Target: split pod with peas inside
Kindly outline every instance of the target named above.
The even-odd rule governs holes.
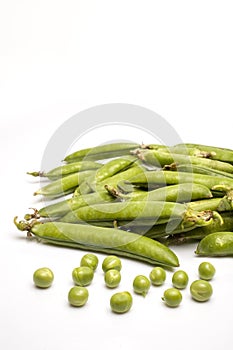
[[[50,222],[42,223],[36,220],[32,220],[31,222],[23,221],[17,221],[17,217],[15,217],[14,222],[18,229],[22,231],[27,231],[35,236],[43,242],[62,246],[95,251],[127,257],[157,265],[164,265],[170,267],[179,267],[179,260],[175,253],[169,248],[159,242],[135,233],[122,231],[117,229],[98,227],[88,225],[74,224],[59,222]]]

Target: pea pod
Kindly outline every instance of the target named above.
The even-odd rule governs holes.
[[[114,143],[106,144],[90,148],[79,150],[70,154],[65,157],[64,161],[68,162],[68,163],[85,159],[86,160],[99,160],[112,158],[124,155],[129,155],[131,150],[135,149],[135,148],[139,147],[139,145],[135,143],[123,143],[118,142],[120,143]]]
[[[17,221],[17,217],[15,217],[14,222],[18,229],[22,231],[28,231],[39,239],[43,241],[51,244],[88,250],[97,251],[105,253],[128,257],[153,264],[159,264],[172,267],[176,267],[179,266],[179,260],[175,253],[170,249],[164,245],[147,237],[142,236],[131,232],[124,232],[120,230],[100,227],[96,227],[88,225],[70,224],[59,222],[50,222],[42,223],[35,220],[31,222],[23,221]]]
[[[155,150],[143,150],[138,152],[138,157],[146,163],[159,167],[164,167],[165,165],[169,165],[173,163],[178,164],[176,165],[185,164],[203,166],[208,168],[226,172],[233,173],[233,165],[228,163],[210,159],[193,156],[189,156],[181,154],[176,154],[168,152],[164,152]]]
[[[66,164],[62,166],[57,167],[47,172],[28,172],[26,173],[35,177],[46,177],[51,180],[55,180],[68,175],[79,172],[89,170],[96,170],[102,167],[103,165],[99,163],[92,161],[81,161],[79,162],[75,162],[70,164]]]
[[[195,252],[197,255],[204,256],[233,256],[233,232],[223,231],[219,231],[221,232],[215,232],[208,235],[203,238],[202,239],[199,243],[197,247]]]
[[[194,165],[185,164],[177,165],[174,163],[172,164],[164,167],[164,170],[170,170],[177,171],[194,173],[208,175],[212,176],[225,177],[233,179],[233,174],[218,170],[205,167],[204,166]]]
[[[107,186],[108,191],[117,197],[126,200],[135,200],[137,201],[142,200],[157,201],[180,202],[186,202],[192,200],[202,199],[207,198],[211,198],[212,196],[210,189],[203,185],[196,184],[192,183],[183,183],[183,184],[167,186],[156,189],[148,192],[146,191],[136,191],[131,193],[133,194],[125,195],[114,189]]]
[[[195,222],[203,225],[208,223],[215,214],[214,212],[196,212],[188,208],[185,204],[157,201],[133,201],[125,203],[125,202],[106,204],[95,204],[97,205],[83,207],[71,213],[69,213],[60,220],[63,222],[83,222],[91,223],[100,221],[101,222],[112,222],[115,220],[121,224],[125,221],[129,222],[130,220],[135,226],[138,221],[146,225],[147,221],[151,225],[165,223],[172,219],[177,219],[187,221]],[[207,214],[208,220],[205,219]]]
[[[222,232],[233,231],[233,217],[231,213],[221,213],[222,221],[221,223],[218,219],[213,219],[209,226],[205,226],[197,227],[187,232],[174,232],[178,234],[169,236],[164,240],[163,241],[164,244],[169,245],[173,245],[182,244],[198,240],[200,240],[210,234],[221,231]]]
[[[211,158],[214,159],[230,163],[233,163],[233,150],[231,149],[219,147],[203,145],[201,144],[186,143],[183,145],[189,149],[195,147],[202,151],[204,151],[211,152],[212,154]],[[180,145],[176,145],[177,148]]]
[[[111,194],[106,191],[100,191],[102,192],[97,192],[88,194],[86,195],[73,197],[53,204],[50,204],[46,206],[41,208],[37,213],[40,217],[46,217],[55,218],[60,217],[68,213],[87,205],[92,205],[98,203],[103,203],[107,202],[116,201],[117,199],[111,195]],[[32,213],[32,218],[34,217]]]
[[[93,170],[88,170],[80,173],[67,175],[67,176],[60,179],[58,179],[42,187],[33,194],[35,195],[42,195],[48,197],[56,197],[64,195],[65,192],[70,191],[72,192],[84,179],[93,174]]]
[[[203,185],[211,189],[218,185],[222,185],[233,189],[233,179],[214,176],[205,175],[201,174],[195,174],[183,172],[164,171],[146,171],[128,179],[127,181],[136,186],[140,186],[152,188],[154,186],[160,185],[161,186],[178,184],[185,183],[194,183]]]
[[[105,164],[99,169],[96,172],[96,173],[89,177],[86,182],[88,186],[87,190],[84,191],[83,188],[82,186],[79,192],[82,194],[84,192],[84,195],[87,191],[95,190],[96,186],[102,181],[103,181],[107,178],[110,178],[115,175],[122,172],[123,171],[131,166],[136,160],[136,158],[132,156],[126,156],[128,157],[123,157],[114,159],[110,161]]]

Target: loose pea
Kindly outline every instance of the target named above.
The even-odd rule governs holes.
[[[121,261],[118,257],[113,255],[108,255],[103,261],[102,266],[102,270],[105,272],[111,269],[115,269],[119,271],[121,270],[122,266]]]
[[[170,289],[165,290],[162,299],[165,303],[167,306],[172,307],[178,307],[182,300],[182,295],[180,291],[178,289],[174,288],[168,288]]]
[[[74,268],[72,272],[72,277],[75,284],[79,286],[86,286],[90,284],[92,282],[94,275],[93,269],[89,267],[85,266],[81,266],[81,267]]]
[[[80,266],[86,266],[91,268],[95,271],[97,269],[98,263],[98,257],[94,254],[89,253],[87,254],[86,254],[82,257],[80,262]]]
[[[211,280],[214,276],[216,271],[214,266],[209,262],[203,262],[199,265],[198,269],[199,277],[204,280]]]
[[[71,288],[68,294],[68,299],[69,303],[73,306],[81,306],[85,305],[88,299],[89,295],[88,291],[86,287],[76,286]]]
[[[104,278],[106,286],[110,288],[114,288],[118,286],[121,280],[121,276],[120,271],[119,271],[115,269],[111,269],[105,272]]]
[[[211,285],[208,281],[202,280],[195,280],[190,286],[190,292],[194,300],[202,302],[209,300],[213,293],[213,290]]]
[[[174,287],[178,289],[182,289],[186,288],[189,279],[187,274],[186,272],[182,270],[179,270],[175,272],[172,277],[172,283]]]
[[[110,301],[110,306],[113,312],[118,313],[123,313],[128,312],[131,308],[133,303],[133,299],[131,294],[129,292],[125,291],[126,292],[118,292],[111,296]]]
[[[156,267],[152,269],[149,275],[150,280],[153,285],[159,286],[163,284],[165,282],[166,278],[166,271],[161,267]]]
[[[36,270],[33,275],[33,280],[36,286],[40,288],[47,288],[51,286],[54,279],[54,275],[50,268],[46,268],[48,267],[44,267]]]
[[[139,275],[134,278],[133,285],[134,292],[138,294],[142,294],[145,297],[149,290],[151,284],[149,279],[145,276],[143,275]]]

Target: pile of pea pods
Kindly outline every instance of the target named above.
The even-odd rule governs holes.
[[[170,146],[153,144],[147,145],[118,142],[79,150],[65,157],[61,165],[46,172],[40,171],[28,172],[29,175],[46,178],[48,183],[35,191],[33,195],[40,195],[49,201],[48,205],[26,214],[23,220],[14,219],[15,224],[19,230],[23,231],[45,243],[127,257],[156,265],[175,267],[179,266],[179,259],[172,249],[172,245],[190,242],[197,242],[196,254],[204,256],[229,256],[233,254],[233,150],[217,147],[187,143]]]

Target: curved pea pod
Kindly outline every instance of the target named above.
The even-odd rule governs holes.
[[[230,232],[224,231],[222,232],[215,232],[208,235],[201,240],[198,245],[195,252],[197,255],[204,256],[233,256],[233,232]]]
[[[31,222],[23,221],[17,221],[17,217],[15,217],[14,222],[17,228],[22,231],[27,231],[29,232],[43,242],[61,246],[106,253],[106,254],[117,255],[143,261],[154,265],[159,264],[170,267],[175,267],[179,266],[179,261],[177,255],[170,249],[161,243],[146,237],[130,232],[125,232],[117,229],[98,227],[87,225],[71,224],[59,222],[50,222],[42,223],[35,220]]]
[[[100,160],[112,158],[117,157],[124,155],[129,155],[131,150],[132,150],[139,147],[139,145],[135,143],[130,143],[119,142],[117,143],[113,143],[96,146],[96,147],[79,150],[70,154],[65,157],[64,161],[68,162],[68,163],[85,159],[86,160]]]
[[[70,164],[66,164],[62,166],[57,167],[47,172],[28,172],[26,173],[35,177],[46,177],[50,180],[55,180],[68,175],[79,172],[89,170],[96,170],[102,167],[103,165],[99,163],[92,161],[82,161],[78,162],[75,162]]]
[[[193,156],[188,156],[184,154],[178,154],[170,152],[166,152],[154,150],[143,150],[138,152],[138,157],[146,163],[159,167],[163,167],[170,164],[174,163],[177,165],[185,164],[203,166],[208,168],[226,172],[233,173],[233,165],[228,163],[216,160],[204,158]]]
[[[54,197],[58,197],[63,195],[68,192],[72,193],[76,187],[82,183],[87,177],[92,175],[94,171],[90,170],[88,170],[83,172],[67,175],[67,176],[60,179],[58,179],[42,187],[33,194],[36,195],[41,195],[54,198]]]

